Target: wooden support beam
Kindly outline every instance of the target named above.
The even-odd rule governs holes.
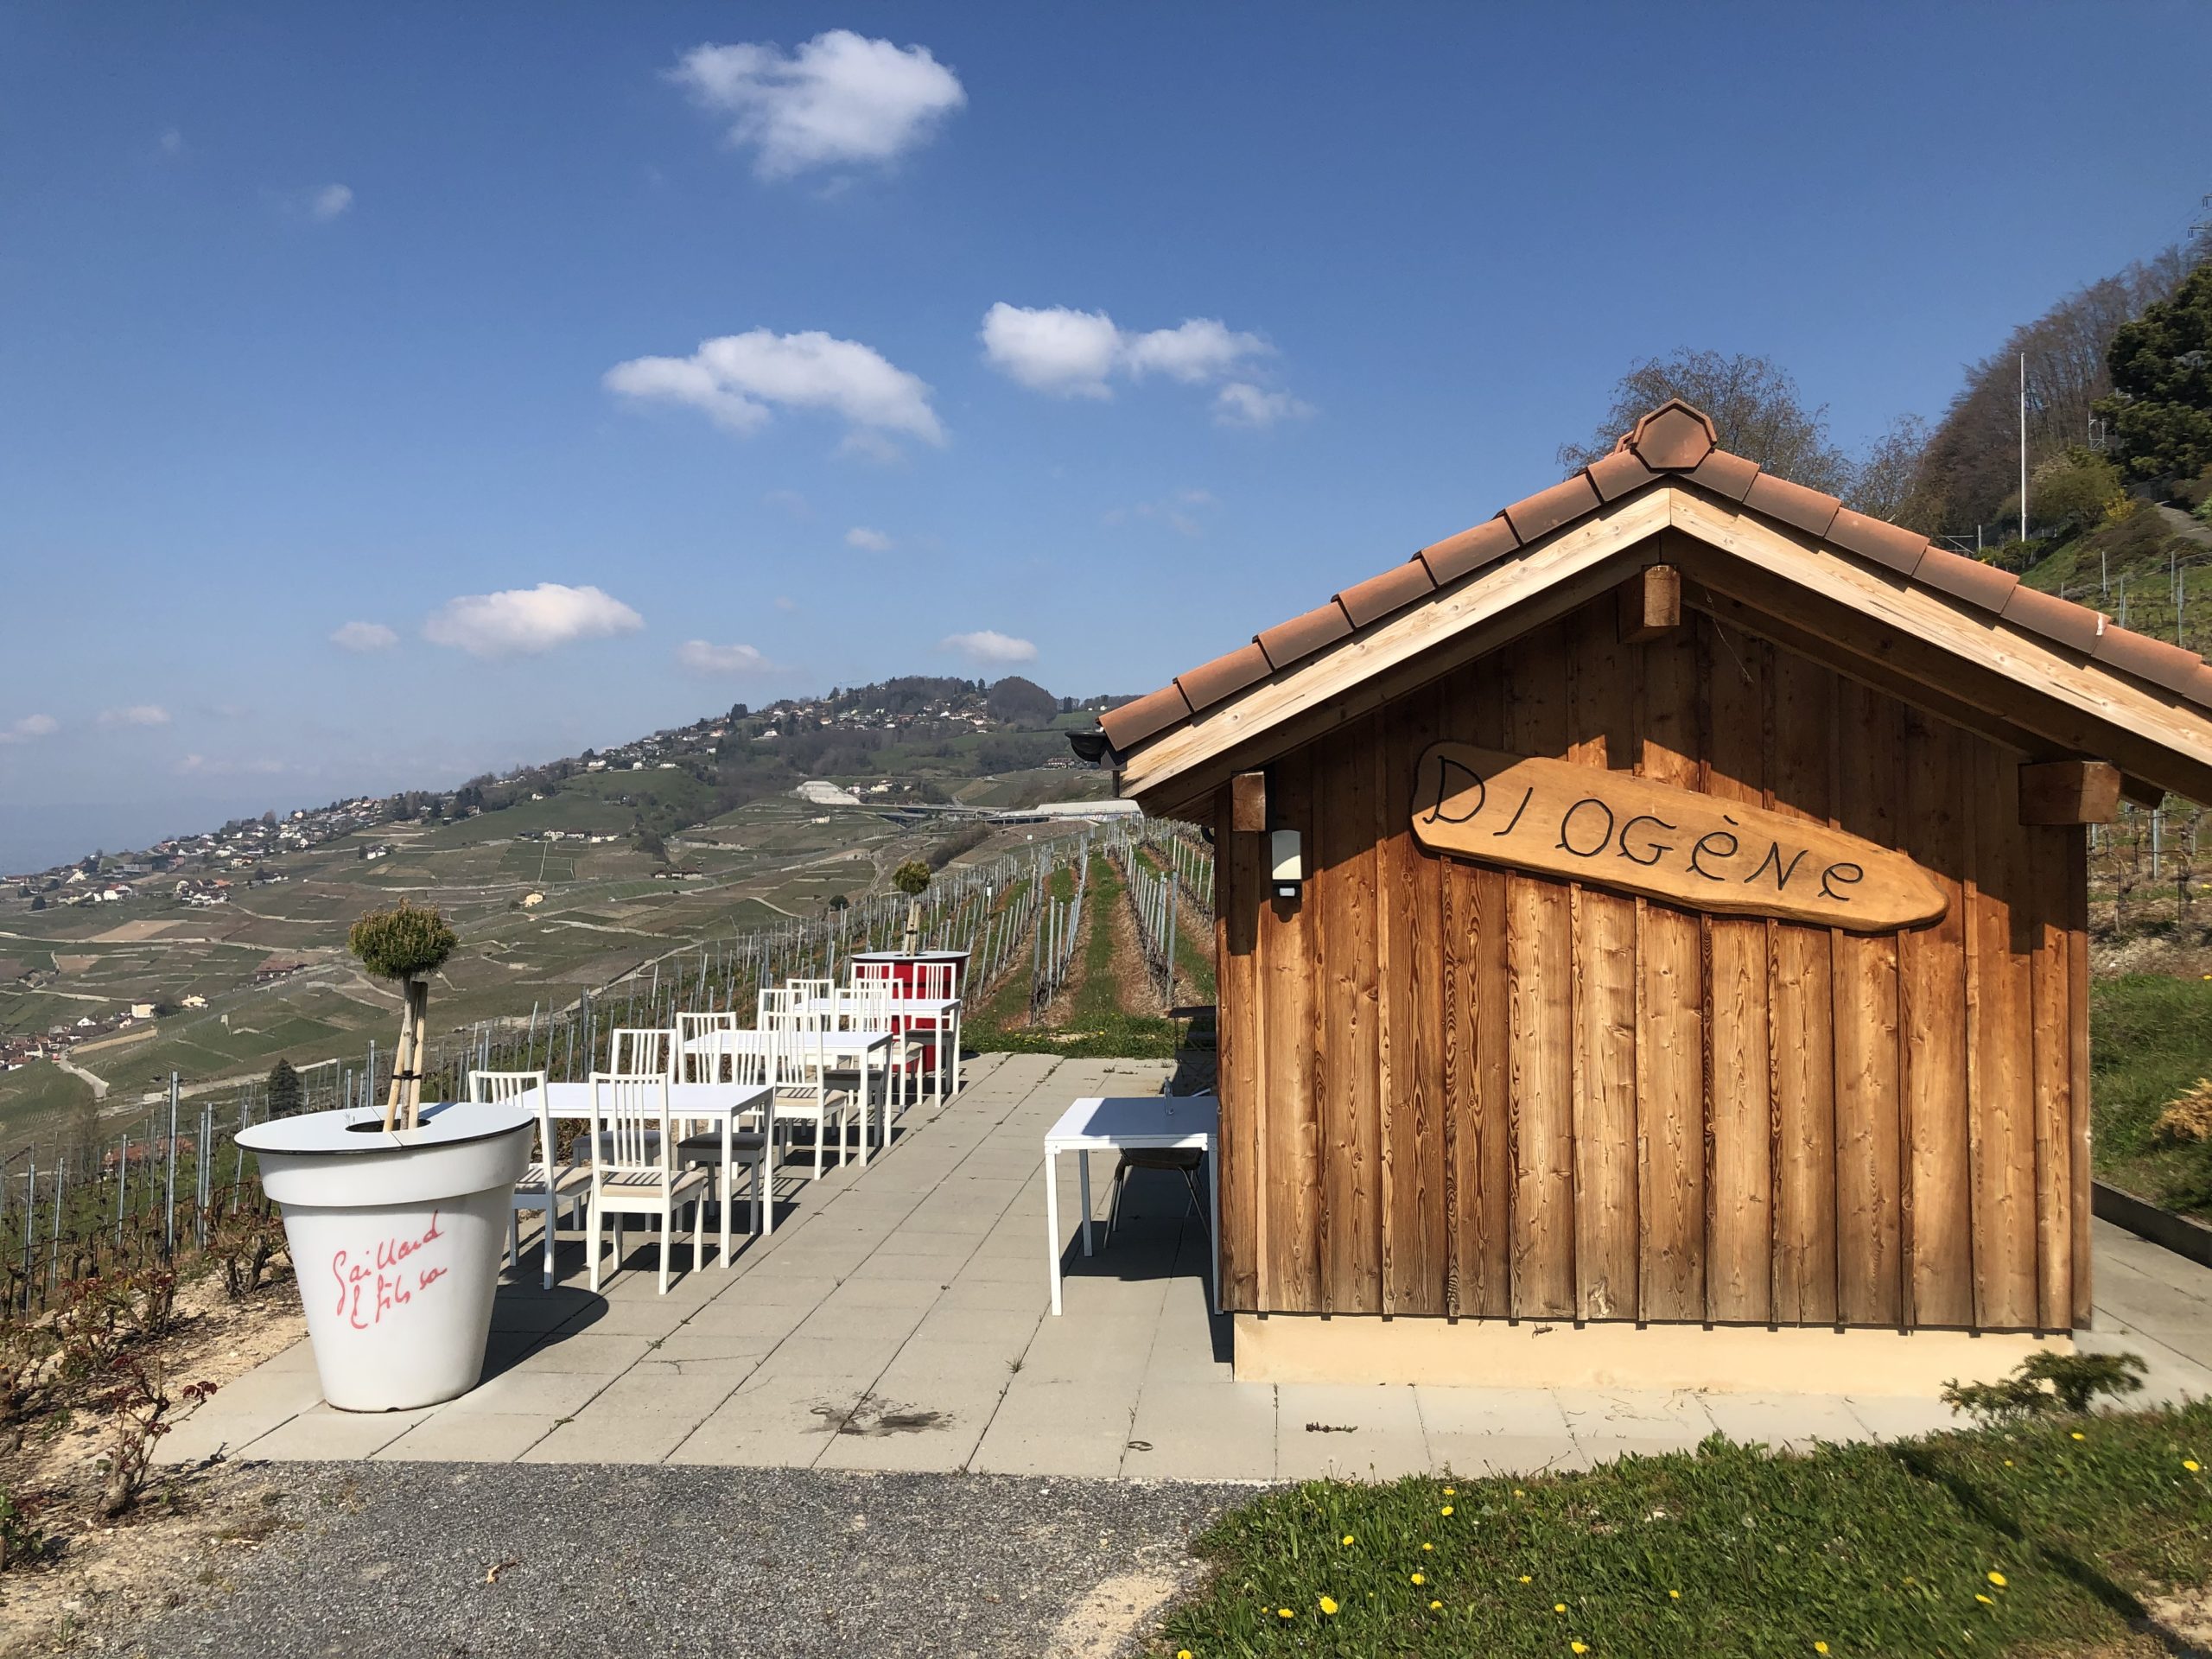
[[[1662,639],[1680,626],[1681,620],[1681,585],[1679,572],[1670,565],[1655,563],[1635,573],[1618,590],[1618,638],[1623,644],[1639,644]]]
[[[2162,805],[2167,791],[2164,787],[2131,774],[2123,774],[2120,785],[2120,793],[2125,799],[2140,807],[2154,810]]]
[[[1268,829],[1267,777],[1263,772],[1254,771],[1237,773],[1231,779],[1231,830],[1239,833],[1262,833]]]
[[[2021,765],[2018,769],[2019,822],[2024,825],[2056,826],[2110,823],[2117,817],[2122,777],[2118,767],[2101,760],[2068,760]]]

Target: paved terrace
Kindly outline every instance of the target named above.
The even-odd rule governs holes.
[[[994,1054],[976,1061],[963,1094],[937,1114],[911,1113],[887,1156],[793,1186],[773,1237],[741,1247],[727,1271],[714,1261],[655,1294],[657,1249],[632,1228],[627,1269],[587,1293],[581,1243],[562,1249],[563,1284],[543,1293],[535,1255],[499,1294],[486,1383],[462,1399],[425,1411],[355,1416],[324,1406],[304,1341],[230,1385],[162,1444],[165,1459],[373,1460],[700,1465],[1244,1482],[1452,1469],[1464,1473],[1575,1468],[1624,1452],[1687,1448],[1713,1431],[1780,1444],[1919,1433],[1951,1421],[1936,1401],[1835,1395],[1238,1384],[1231,1381],[1227,1322],[1206,1312],[1207,1236],[1173,1175],[1134,1181],[1111,1249],[1069,1255],[1065,1317],[1048,1315],[1040,1165],[1042,1133],[1075,1097],[1157,1091],[1165,1065]],[[2212,1273],[2097,1223],[2098,1345],[2126,1346],[2152,1362],[2152,1395],[2212,1393]],[[1062,1214],[1071,1242],[1079,1221],[1065,1166]],[[1095,1198],[1103,1217],[1110,1164],[1095,1164]]]

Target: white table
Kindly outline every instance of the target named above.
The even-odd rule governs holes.
[[[762,1114],[764,1141],[760,1173],[764,1236],[772,1233],[774,1090],[765,1085],[717,1083],[675,1083],[669,1084],[670,1119],[719,1120],[721,1127],[723,1168],[730,1166],[737,1119],[756,1110]],[[546,1086],[548,1112],[554,1118],[591,1121],[594,1108],[591,1083],[550,1082]],[[720,1202],[721,1262],[726,1269],[730,1265],[730,1231],[731,1195],[724,1192]],[[531,1088],[512,1103],[535,1113],[537,1090]]]
[[[1210,1244],[1212,1251],[1211,1288],[1213,1307],[1219,1309],[1219,1244],[1217,1150],[1219,1116],[1217,1097],[1157,1096],[1139,1097],[1087,1097],[1075,1101],[1046,1135],[1044,1144],[1052,1313],[1062,1313],[1057,1155],[1064,1151],[1077,1154],[1084,1255],[1093,1254],[1089,1157],[1093,1150],[1120,1152],[1126,1149],[1203,1149],[1208,1180]]]
[[[794,1042],[820,1047],[825,1058],[841,1069],[849,1066],[858,1071],[861,1081],[861,1124],[862,1135],[859,1161],[863,1167],[868,1162],[870,1076],[880,1055],[884,1075],[884,1107],[880,1125],[885,1146],[888,1146],[891,1052],[897,1038],[892,1031],[851,1029],[786,1038],[786,1049]],[[767,1047],[766,1034],[757,1028],[724,1027],[684,1040],[680,1052],[687,1057],[703,1058],[716,1054],[759,1055]]]
[[[894,995],[887,998],[874,998],[870,1006],[876,1010],[887,1009],[896,1020],[932,1022],[943,1040],[937,1045],[938,1065],[936,1080],[936,1097],[940,1101],[949,1094],[957,1094],[960,1086],[961,999]],[[808,1012],[838,1015],[849,1010],[851,1004],[840,997],[809,999],[804,1006]]]

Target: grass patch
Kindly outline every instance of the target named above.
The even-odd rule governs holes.
[[[2144,1596],[2212,1581],[2212,1402],[2169,1411],[2047,1420],[2016,1429],[1960,1432],[1897,1445],[1825,1446],[1802,1459],[1711,1439],[1694,1453],[1625,1458],[1588,1472],[1516,1480],[1415,1477],[1382,1485],[1315,1482],[1268,1494],[1220,1519],[1198,1542],[1217,1571],[1205,1591],[1169,1615],[1161,1650],[1216,1655],[1510,1656],[1986,1654],[2073,1650],[2125,1637]]]
[[[2212,1143],[2176,1146],[2158,1144],[2152,1128],[2164,1107],[2200,1078],[2212,1074],[2212,982],[2143,974],[2094,982],[2091,995],[2093,1159],[2099,1176],[2164,1207],[2212,1219]]]

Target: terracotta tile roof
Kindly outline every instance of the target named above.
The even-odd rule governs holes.
[[[1764,472],[1757,463],[1719,449],[1712,423],[1703,413],[1675,399],[1647,414],[1605,454],[1557,485],[1510,505],[1490,520],[1416,551],[1410,560],[1338,592],[1329,603],[1259,633],[1251,643],[1178,677],[1170,686],[1105,713],[1100,724],[1114,750],[1124,752],[1170,728],[1637,490],[1663,481],[1684,482],[1798,531],[2116,670],[2212,709],[2212,670],[2195,653],[2113,626],[2102,613],[2024,586],[2009,572],[1932,546],[1926,537],[1846,508],[1834,498]]]

